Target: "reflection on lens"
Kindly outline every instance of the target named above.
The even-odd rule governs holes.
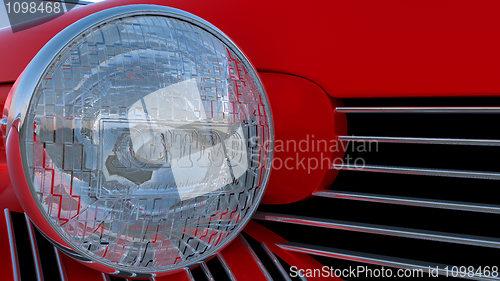
[[[29,172],[39,206],[55,230],[77,250],[89,257],[114,268],[125,268],[135,271],[163,271],[182,267],[213,253],[226,243],[235,229],[246,222],[260,199],[267,180],[271,148],[270,113],[266,98],[255,72],[248,63],[211,33],[194,24],[165,16],[130,15],[112,20],[85,31],[61,51],[44,73],[30,105],[25,145]]]

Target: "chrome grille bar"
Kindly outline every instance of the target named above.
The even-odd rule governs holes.
[[[231,281],[237,281],[233,273],[229,267],[229,266],[224,258],[220,252],[217,255],[218,258],[224,269]]]
[[[421,138],[399,137],[391,137],[369,136],[340,136],[337,138],[341,141],[366,141],[371,142],[394,143],[403,143],[426,144],[436,144],[459,145],[467,145],[490,146],[500,146],[500,140],[474,139],[457,139],[435,138]]]
[[[187,276],[189,280],[193,281],[195,280],[194,277],[191,272],[190,269],[186,268],[183,270],[185,270],[186,276]]]
[[[62,259],[62,253],[55,247],[54,246],[55,255],[57,262],[58,267],[60,276],[61,277],[61,281],[68,281],[68,280],[65,268],[64,262]]]
[[[10,250],[10,254],[12,263],[12,267],[14,279],[16,281],[21,280],[19,265],[17,254],[16,244],[12,220],[9,209],[4,209],[4,214],[6,222],[6,226],[8,234]]]
[[[265,242],[264,241],[261,245],[261,246],[270,259],[272,260],[275,266],[278,270],[283,278],[287,281],[292,281],[283,267],[277,258],[274,254],[269,248]]]
[[[445,113],[462,114],[466,113],[475,114],[481,113],[496,114],[500,113],[500,107],[337,107],[335,112],[346,113]]]
[[[200,264],[203,271],[206,277],[209,281],[215,281],[215,280],[208,267],[205,262],[203,262]]]
[[[420,270],[423,272],[428,272],[432,269],[436,269],[437,265],[437,272],[439,275],[450,276],[457,276],[459,272],[447,269],[445,267],[452,268],[454,267],[432,263],[432,264],[414,260],[404,259],[359,252],[350,251],[339,249],[322,247],[318,246],[296,243],[290,242],[292,243],[275,244],[279,247],[288,251],[314,255],[351,261],[359,262],[381,266],[393,267],[397,268],[413,270]],[[500,280],[500,277],[486,276],[481,276],[475,272],[471,276],[461,276],[459,277],[473,280]]]
[[[485,179],[496,180],[500,180],[500,173],[486,172],[467,171],[457,170],[445,170],[437,169],[415,168],[402,167],[384,166],[377,166],[371,165],[359,166],[355,166],[347,164],[334,164],[331,169],[342,170],[364,171],[373,172],[389,173],[400,174],[421,175],[430,176],[440,176],[447,177],[466,178]]]
[[[312,218],[290,215],[258,212],[251,218],[261,220],[279,222],[292,224],[326,228],[331,229],[343,230],[366,233],[401,237],[419,239],[452,243],[486,247],[493,248],[500,248],[500,239],[487,237],[474,236],[470,235],[454,234],[442,232],[421,230],[406,228],[368,224],[316,218]]]
[[[271,281],[273,280],[272,278],[263,264],[254,251],[248,243],[246,239],[245,239],[240,233],[239,238],[242,242],[254,260],[257,264],[267,280]]]
[[[31,248],[32,250],[35,268],[37,279],[38,281],[42,281],[44,280],[40,258],[37,244],[35,234],[32,223],[28,217],[25,212],[25,218],[30,241]]]
[[[437,200],[431,200],[416,198],[401,197],[393,196],[379,195],[347,192],[327,190],[321,190],[314,193],[313,196],[332,198],[353,200],[369,202],[384,203],[402,205],[411,206],[426,207],[446,209],[455,210],[468,211],[490,213],[500,214],[500,206],[473,203],[475,204],[470,204],[462,202],[443,201]]]

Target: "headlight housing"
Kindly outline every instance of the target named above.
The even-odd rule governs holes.
[[[219,30],[200,18],[176,9],[151,5],[132,5],[108,9],[84,18],[63,30],[40,51],[17,81],[9,111],[7,144],[9,166],[18,166],[13,175],[16,191],[25,210],[39,228],[64,251],[101,269],[110,268],[117,274],[145,275],[170,271],[190,266],[216,253],[235,237],[250,218],[263,195],[272,161],[273,133],[270,107],[256,71],[236,45]]]

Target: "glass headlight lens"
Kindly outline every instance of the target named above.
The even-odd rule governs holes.
[[[224,37],[201,23],[159,12],[137,12],[114,16],[81,32],[57,53],[43,73],[32,96],[24,126],[25,171],[39,208],[56,232],[78,252],[89,258],[107,266],[137,272],[167,271],[189,265],[214,253],[234,237],[249,219],[261,198],[268,178],[272,147],[272,124],[269,106],[257,74],[241,52]]]

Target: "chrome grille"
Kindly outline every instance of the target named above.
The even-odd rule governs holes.
[[[443,268],[448,265],[483,266],[493,266],[498,264],[497,257],[500,244],[496,220],[500,210],[496,193],[499,167],[488,162],[488,158],[498,159],[500,133],[493,129],[500,120],[498,107],[490,107],[486,110],[458,110],[469,103],[500,104],[499,99],[420,99],[432,105],[426,114],[414,114],[399,107],[390,114],[372,113],[358,114],[348,113],[349,135],[339,137],[344,141],[357,142],[378,141],[380,145],[379,151],[370,155],[356,154],[366,156],[366,167],[358,169],[343,165],[332,167],[341,170],[338,177],[329,190],[319,190],[312,199],[285,205],[262,205],[254,218],[270,229],[292,242],[277,244],[283,250],[314,255],[322,264],[338,268],[345,268],[362,264],[375,268],[382,266],[389,267],[428,270],[429,266]],[[22,241],[24,247],[29,240],[32,264],[38,280],[43,280],[49,261],[57,265],[59,280],[71,280],[66,276],[62,254],[55,249],[53,261],[47,257],[46,242],[23,214],[14,214],[14,220],[23,219],[29,238],[17,241],[20,223],[10,223],[10,212],[6,211],[4,215],[11,234],[14,257],[25,252],[14,249]],[[257,252],[256,241],[251,242],[248,235],[244,243],[268,280],[289,280],[290,266],[275,256],[264,243]],[[237,280],[221,254],[211,260],[185,272],[188,280]],[[413,132],[412,127],[395,129],[372,125],[377,122],[383,123],[389,118],[402,119],[409,124],[421,122],[430,126],[431,130],[427,133],[425,126]],[[462,122],[471,118],[475,127],[469,131],[450,123],[451,128],[437,129],[429,122],[442,120]],[[412,103],[417,100],[384,100],[371,101],[359,100],[346,100],[345,112],[355,107],[350,105],[369,103]],[[446,156],[455,154],[461,156],[427,162],[418,158],[419,154]],[[453,111],[438,104],[451,102],[464,104],[455,107]],[[103,280],[128,280],[99,273]],[[18,281],[26,267],[25,263],[15,263],[21,270],[17,275]],[[496,280],[500,279],[473,276],[465,278],[477,280]],[[355,106],[365,111],[373,106]],[[451,275],[450,271],[440,270],[438,273]],[[36,252],[42,252],[41,259],[36,257]],[[433,111],[439,106],[439,113]]]
[[[13,280],[35,280],[39,281],[48,280],[62,281],[85,280],[119,281],[132,280],[101,273],[81,265],[65,256],[62,252],[53,246],[36,228],[25,214],[10,211],[6,208],[3,213],[9,238],[7,242],[11,247],[10,255],[12,263]],[[284,273],[283,262],[279,261],[264,243],[259,247],[258,241],[252,241],[252,247],[243,234],[240,234],[237,239],[243,244],[244,248],[261,271],[263,280],[280,280],[284,275],[286,280],[291,280]],[[238,280],[234,271],[224,257],[224,251],[210,260],[202,263],[195,267],[187,269],[173,280]],[[150,278],[151,281],[158,281],[171,280],[169,276]],[[75,269],[76,274],[80,277],[75,278]]]
[[[438,273],[444,277],[456,275],[452,266],[471,266],[475,268],[487,266],[498,266],[499,233],[496,227],[500,206],[496,191],[500,174],[500,166],[490,160],[500,157],[500,131],[494,129],[500,120],[500,98],[425,98],[421,99],[344,99],[345,107],[338,107],[336,112],[347,114],[349,135],[339,136],[340,141],[352,144],[374,142],[378,143],[378,151],[365,153],[346,149],[352,158],[363,157],[366,161],[364,167],[338,163],[331,168],[341,171],[330,189],[317,191],[312,199],[283,206],[262,206],[254,217],[267,227],[293,242],[278,244],[279,247],[288,251],[314,255],[322,264],[342,269],[351,266],[366,265],[372,268],[386,267],[409,269],[421,269],[428,277],[429,265],[434,269],[439,266]],[[476,280],[499,280],[499,277],[476,275],[461,277]]]

